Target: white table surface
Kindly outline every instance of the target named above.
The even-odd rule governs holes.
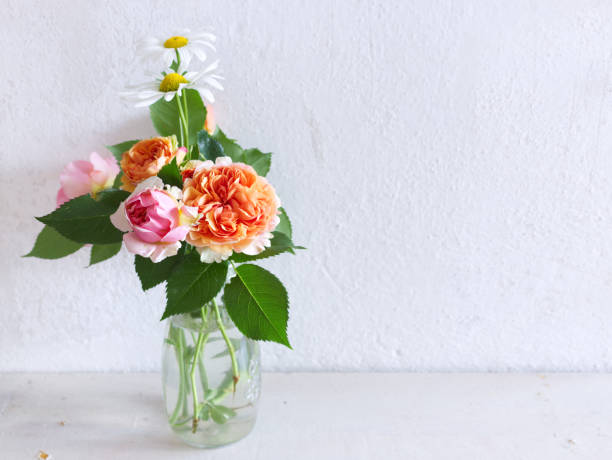
[[[0,374],[0,460],[33,460],[41,448],[56,460],[123,459],[222,459],[283,460],[312,459],[449,459],[453,460],[612,459],[612,375],[557,374],[545,375],[484,374],[265,374],[258,421],[254,431],[244,440],[226,447],[210,450],[200,450],[183,445],[169,430],[164,419],[159,374]]]

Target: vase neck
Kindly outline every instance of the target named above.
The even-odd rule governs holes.
[[[169,320],[173,326],[191,330],[195,332],[198,332],[202,330],[202,316],[200,312],[193,312],[172,316]],[[205,311],[206,312],[204,332],[209,332],[218,331],[219,329],[214,312],[212,308],[206,308]],[[219,312],[224,326],[227,330],[235,328],[235,326],[228,315],[224,305],[219,304]]]

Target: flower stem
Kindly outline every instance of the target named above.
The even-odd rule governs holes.
[[[187,94],[186,90],[183,90],[182,93],[183,107],[184,125],[186,141],[188,144],[189,140],[189,114],[187,102]],[[192,160],[189,146],[185,146],[187,147],[187,157]]]
[[[189,139],[187,122],[185,116],[181,102],[180,98],[177,93],[175,97],[178,106],[179,112],[179,124],[181,128],[181,132],[184,136],[181,143],[187,150],[189,153]]]
[[[190,159],[189,133],[188,126],[188,118],[187,99],[186,94],[183,90],[182,94],[183,102],[183,107],[181,104],[181,98],[177,95],[175,96],[179,110],[179,124],[181,139],[181,145],[187,148],[188,159]],[[175,49],[176,61],[176,65],[175,72],[178,72],[181,64],[181,59],[180,54],[177,49]]]
[[[233,389],[234,395],[236,390],[236,385],[239,380],[239,372],[234,348],[232,343],[228,336],[222,321],[219,310],[218,306],[215,299],[212,300],[217,324],[226,343],[230,355],[232,367],[233,375]]]
[[[171,324],[169,334],[175,345],[175,349],[179,371],[179,390],[177,398],[177,402],[174,410],[169,419],[169,423],[174,426],[184,407],[183,404],[185,392],[184,369],[184,346],[183,333],[180,329],[176,328]]]
[[[201,385],[204,392],[208,389],[208,382],[205,368],[202,359],[204,354],[204,350],[210,333],[206,333],[203,340],[201,353],[200,354],[200,358],[198,361],[198,369],[200,376]]]
[[[175,48],[176,62],[176,67],[175,71],[179,72],[178,71],[179,68],[181,63],[180,52],[179,54],[178,49]]]
[[[202,317],[202,321],[196,344],[192,363],[190,371],[190,377],[192,389],[193,403],[193,413],[192,432],[196,434],[199,418],[199,406],[196,381],[195,375],[196,371],[196,367],[198,364],[200,355],[206,335],[203,333],[207,327],[207,319],[205,307],[201,307]]]

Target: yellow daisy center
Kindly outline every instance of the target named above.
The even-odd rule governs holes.
[[[181,36],[174,36],[167,39],[164,43],[164,47],[167,48],[171,48],[175,49],[183,47],[187,45],[189,40],[185,37]]]
[[[160,91],[163,92],[178,91],[180,83],[189,83],[189,81],[183,76],[177,73],[168,73],[161,82],[159,88]]]

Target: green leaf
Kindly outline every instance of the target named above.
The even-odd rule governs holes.
[[[271,241],[271,246],[267,248],[259,254],[253,256],[239,253],[234,253],[230,258],[237,263],[241,263],[271,257],[285,252],[289,252],[293,253],[293,249],[296,248],[290,238],[286,234],[275,231],[273,233],[273,237]]]
[[[66,202],[62,206],[46,216],[36,218],[40,221],[52,227],[65,237],[79,243],[106,244],[121,242],[123,233],[110,222],[109,216],[116,211],[120,203],[128,197],[131,193],[121,190],[110,189],[98,193],[96,200],[90,195],[83,195]]]
[[[224,303],[231,319],[240,331],[249,338],[256,340],[267,340],[279,343],[291,348],[287,336],[287,329],[289,302],[286,290],[282,284],[273,274],[258,266],[250,264],[235,267],[236,275],[226,286],[224,290]]]
[[[215,297],[225,283],[228,268],[227,262],[207,264],[201,263],[198,252],[194,251],[185,256],[183,260],[169,276],[166,288],[166,307],[161,320],[173,315],[190,312],[198,309]]]
[[[44,259],[56,259],[64,257],[75,252],[83,246],[83,243],[78,243],[66,238],[51,227],[45,226],[39,234],[35,242],[33,249],[23,257],[36,257]]]
[[[234,140],[227,137],[223,131],[219,127],[211,137],[218,142],[223,148],[224,154],[232,158],[239,158],[242,154],[243,150],[239,144]]]
[[[90,266],[108,259],[114,256],[120,251],[122,243],[118,241],[117,243],[107,244],[102,245],[98,244],[92,246],[90,257]]]
[[[199,413],[199,417],[200,419],[205,421],[209,420],[210,416],[210,407],[208,404],[204,404]]]
[[[164,166],[160,170],[157,175],[165,184],[182,188],[183,184],[183,179],[176,161],[176,156],[170,163]]]
[[[107,146],[107,149],[113,154],[116,159],[118,163],[120,163],[124,152],[126,152],[134,145],[141,140],[129,140],[131,141],[126,141],[118,144]]]
[[[224,150],[220,143],[213,138],[209,134],[206,130],[202,130],[197,133],[197,140],[198,148],[203,160],[210,160],[215,161],[216,158],[224,156]]]
[[[219,405],[215,405],[208,403],[210,410],[210,414],[214,422],[218,424],[225,424],[228,420],[236,415],[235,411],[225,406]]]
[[[291,239],[292,237],[292,226],[288,216],[284,208],[280,207],[279,210],[281,214],[279,215],[280,221],[275,230],[276,232],[283,233]]]
[[[175,267],[182,257],[179,255],[169,257],[157,263],[152,262],[149,258],[145,258],[137,255],[135,257],[135,269],[140,280],[142,288],[145,291],[167,280]]]
[[[215,388],[213,389],[206,389],[205,388],[203,397],[205,402],[212,401],[216,398],[223,393],[223,390],[219,388]]]
[[[242,159],[238,160],[249,165],[251,165],[260,176],[266,176],[270,169],[271,163],[271,153],[264,153],[259,150],[255,148],[245,150]]]
[[[180,131],[180,117],[176,97],[169,101],[162,99],[150,106],[150,113],[153,124],[157,132],[162,136],[179,135]],[[183,91],[186,95],[188,112],[189,144],[195,144],[198,131],[204,128],[206,116],[206,109],[198,91],[193,89],[188,89]]]
[[[115,178],[115,179],[112,186],[113,188],[117,188],[117,189],[121,187],[123,183],[122,179],[123,173],[124,172],[120,171]]]
[[[259,175],[264,176],[269,172],[271,164],[271,153],[263,153],[256,148],[243,150],[236,141],[227,137],[221,129],[217,129],[211,138],[216,141],[223,148],[223,155],[219,154],[216,156],[229,156],[233,162],[241,162],[252,166]],[[210,160],[215,158],[206,158]]]

